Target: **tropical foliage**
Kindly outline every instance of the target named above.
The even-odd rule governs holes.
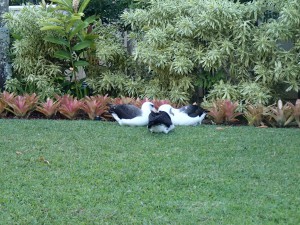
[[[89,8],[89,1],[54,0],[58,7],[48,7],[43,3],[40,8],[26,7],[18,14],[11,13],[5,14],[5,20],[14,38],[11,49],[14,74],[6,83],[6,90],[19,94],[36,93],[44,100],[57,94],[71,94],[79,98],[93,94],[108,95],[114,97],[127,96],[136,98],[167,99],[174,103],[181,104],[188,103],[199,89],[204,89],[208,101],[219,99],[227,99],[247,104],[268,104],[282,96],[276,96],[278,86],[283,86],[286,91],[298,91],[300,82],[299,35],[300,3],[296,0],[281,1],[277,0],[237,1],[221,0],[185,1],[181,0],[151,1],[113,1],[111,5],[122,6],[116,11],[121,12],[123,6],[128,9],[120,16],[125,25],[121,27],[119,21],[107,19],[104,24],[93,15],[89,17],[83,13]],[[77,76],[82,75],[82,80]]]
[[[58,95],[61,89],[60,85],[57,81],[62,79],[63,75],[58,61],[52,61],[51,57],[58,48],[51,43],[44,41],[45,34],[40,31],[39,19],[47,20],[53,17],[53,13],[49,12],[46,8],[36,8],[32,6],[28,6],[23,8],[19,13],[14,13],[12,12],[5,14],[4,18],[13,38],[12,45],[10,49],[11,53],[13,72],[13,77],[6,82],[6,90],[20,94],[29,93],[37,93],[43,98],[46,96],[54,96],[56,92]]]
[[[57,111],[59,106],[60,106],[60,101],[54,101],[53,99],[47,98],[46,102],[42,102],[36,107],[36,111],[40,112],[46,116],[48,118],[50,118],[55,115]]]
[[[140,108],[144,102],[151,101],[157,110],[163,104],[169,104],[176,108],[180,108],[184,105],[179,105],[166,99],[156,99],[142,98],[122,97],[114,98],[104,95],[86,96],[80,99],[69,94],[61,95],[56,95],[55,99],[49,98],[44,100],[34,93],[30,94],[18,95],[4,91],[0,96],[0,118],[9,118],[13,117],[22,118],[28,118],[33,116],[33,118],[62,119],[73,119],[108,120],[113,120],[108,109],[110,104],[132,104]],[[227,99],[217,99],[209,106],[202,107],[208,111],[206,123],[223,124],[227,124],[245,123],[239,120],[244,118],[248,121],[248,125],[260,126],[266,124],[274,127],[291,126],[300,125],[300,102],[299,98],[295,103],[287,102],[284,105],[281,100],[272,105],[254,104],[247,104],[244,108],[240,108],[238,102]]]
[[[38,101],[38,97],[34,92],[32,95],[26,94],[24,96],[20,95],[14,95],[14,93],[10,93],[4,92],[2,96],[2,101],[4,101],[6,105],[5,109],[10,112],[14,114],[16,117],[21,118],[27,118],[30,114],[35,108]]]
[[[110,98],[106,95],[104,96],[96,95],[98,96],[93,96],[89,97],[87,96],[83,99],[83,103],[81,107],[82,110],[88,115],[91,120],[93,120],[96,118],[101,116],[108,108],[108,103],[110,102]]]
[[[244,111],[244,116],[248,122],[248,125],[253,126],[258,126],[262,125],[264,117],[264,112],[266,111],[266,107],[265,106],[261,104],[257,104],[253,105],[252,104],[248,104],[246,107],[246,109]]]
[[[277,84],[284,82],[288,84],[287,90],[293,90],[298,91],[300,82],[298,46],[299,38],[299,1],[294,0],[284,1],[268,1],[260,0],[245,4],[237,2],[220,0],[212,1],[208,0],[200,1],[169,0],[165,1],[151,1],[150,6],[144,9],[138,9],[124,13],[122,17],[126,24],[131,26],[133,31],[132,36],[137,42],[135,53],[135,60],[144,63],[154,72],[153,80],[158,80],[162,90],[171,90],[176,87],[187,97],[187,93],[193,92],[193,85],[189,85],[206,76],[205,71],[209,72],[224,71],[226,80],[236,86],[240,81],[257,82],[262,86],[270,90]],[[183,86],[175,86],[173,80],[179,81],[184,78]],[[291,42],[291,49],[282,48],[282,45]],[[269,98],[265,96],[255,96],[264,102]],[[271,15],[265,12],[279,12]],[[279,19],[272,19],[277,15]]]
[[[280,127],[287,126],[294,118],[292,114],[293,114],[293,112],[292,108],[288,103],[284,104],[283,104],[282,100],[278,100],[277,104],[273,104],[273,105],[267,107],[267,111],[263,113],[266,117],[267,116],[268,121],[272,126],[276,126]]]
[[[238,102],[232,102],[231,100],[227,99],[218,99],[212,103],[212,106],[207,108],[208,112],[208,115],[212,118],[214,123],[219,124],[227,123],[225,124],[232,123],[238,121],[237,117],[243,114],[240,112],[238,112],[238,106],[239,106]]]

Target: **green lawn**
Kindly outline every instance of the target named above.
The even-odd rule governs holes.
[[[152,134],[144,127],[121,127],[115,123],[94,121],[44,120],[7,120],[1,119],[0,127],[0,224],[157,224],[300,224],[300,129],[275,129],[271,128],[263,129],[251,127],[224,127],[220,129],[211,125],[192,127],[176,127],[174,131],[168,134]]]

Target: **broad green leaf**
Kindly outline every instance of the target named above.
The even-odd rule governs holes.
[[[81,61],[76,61],[74,64],[74,66],[78,66],[76,67],[81,66],[87,66],[90,64],[88,62],[84,61],[83,61],[79,60]]]
[[[81,21],[80,23],[76,24],[73,30],[70,34],[69,39],[70,37],[70,40],[78,33],[83,29],[87,27],[89,24]]]
[[[72,49],[76,51],[81,50],[85,48],[90,47],[91,43],[91,41],[83,41],[78,43],[72,48]]]
[[[66,51],[62,50],[58,50],[60,51],[56,51],[54,54],[54,57],[61,59],[71,59],[70,53]]]
[[[87,6],[89,4],[90,0],[83,0],[83,2],[82,2],[78,11],[78,13],[83,13],[83,12]]]
[[[84,20],[84,22],[90,23],[89,24],[94,22],[96,20],[96,16],[94,15],[93,15],[89,17]]]
[[[59,31],[63,30],[63,27],[59,26],[51,25],[53,26],[45,26],[39,29],[42,31],[51,30],[61,30]]]
[[[43,39],[46,41],[57,44],[63,45],[69,47],[69,43],[65,40],[61,38],[51,37],[52,36],[47,36]]]

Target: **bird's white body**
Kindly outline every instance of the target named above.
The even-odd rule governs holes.
[[[175,128],[174,124],[173,124],[169,127],[166,126],[162,124],[163,125],[152,126],[149,130],[150,132],[155,133],[163,133],[167,134],[168,133]]]
[[[148,120],[149,115],[152,110],[156,111],[156,110],[151,102],[145,102],[140,109],[134,106],[124,105],[121,107],[124,112],[115,109],[115,111],[111,112],[111,114],[116,121],[122,126],[145,126],[148,124],[149,118]],[[124,119],[123,117],[126,112],[126,116]],[[125,113],[124,114],[124,115],[121,114]],[[132,116],[129,115],[132,114]]]
[[[183,111],[181,111],[178,109],[173,108],[171,105],[167,104],[164,104],[160,106],[158,110],[167,112],[170,116],[173,124],[176,126],[176,125],[187,126],[193,126],[200,125],[205,117],[206,116],[206,112],[201,115],[194,117],[189,116],[188,114]]]
[[[148,123],[148,116],[143,116],[143,115],[136,117],[135,117],[131,119],[120,119],[116,113],[113,113],[111,114],[115,120],[120,124],[118,125],[125,126],[146,126]]]
[[[206,114],[204,113],[200,116],[195,117],[191,117],[184,113],[180,112],[176,113],[175,112],[173,117],[172,115],[171,117],[173,124],[177,125],[194,126],[199,125],[201,124],[203,119],[205,118]]]

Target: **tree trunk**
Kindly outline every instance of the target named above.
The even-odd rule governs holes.
[[[3,90],[6,78],[10,77],[11,72],[10,71],[10,67],[8,58],[9,42],[9,33],[7,28],[6,28],[2,17],[5,12],[8,12],[9,6],[9,0],[0,0],[0,90]]]

